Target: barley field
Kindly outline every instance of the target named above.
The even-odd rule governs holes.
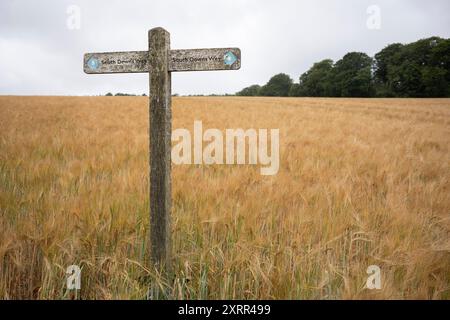
[[[2,96],[0,100],[0,299],[146,299],[150,287],[155,298],[172,299],[450,299],[450,99],[371,99],[259,98],[227,97],[178,97],[173,99],[173,128],[192,128],[195,120],[202,120],[204,128],[280,128],[280,168],[277,175],[262,176],[257,165],[173,165],[173,200],[172,221],[173,275],[165,277],[149,264],[148,139],[148,100],[144,97],[18,97]],[[81,290],[75,295],[66,288],[66,267],[76,264],[82,268]],[[380,266],[382,289],[366,289],[367,269],[370,265]]]

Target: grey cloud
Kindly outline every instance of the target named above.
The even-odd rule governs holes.
[[[97,1],[75,0],[69,1],[43,0],[39,1],[3,0],[0,4],[0,94],[103,94],[107,92],[123,92],[144,93],[148,91],[148,76],[144,74],[106,75],[85,75],[82,70],[82,57],[84,52],[107,51],[145,50],[148,46],[147,31],[152,27],[161,26],[170,31],[172,48],[183,48],[237,46],[242,49],[242,70],[231,72],[209,72],[177,73],[173,75],[173,91],[181,94],[212,93],[232,93],[253,83],[263,84],[272,75],[279,72],[289,73],[295,80],[315,62],[325,58],[338,59],[348,51],[363,51],[372,55],[391,42],[408,42],[434,35],[448,38],[450,31],[448,15],[450,4],[447,0],[400,0],[396,1],[384,0],[367,1],[363,0],[321,0],[311,1],[285,0],[277,1],[245,0],[211,1],[204,0],[140,1],[136,0],[120,1]],[[381,8],[381,30],[370,30],[366,27],[367,7],[374,4]],[[78,5],[81,10],[81,30],[71,30],[66,27],[68,5]]]

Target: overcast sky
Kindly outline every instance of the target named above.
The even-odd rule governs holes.
[[[148,50],[147,30],[159,26],[166,28],[171,34],[171,48],[240,47],[242,51],[242,68],[238,71],[176,73],[172,74],[172,92],[183,94],[233,93],[251,84],[264,84],[273,75],[280,72],[288,73],[295,81],[314,63],[326,58],[337,60],[349,51],[362,51],[372,55],[390,43],[398,42],[405,43],[432,36],[450,38],[450,1],[446,0],[302,0],[229,0],[223,1],[201,0],[157,0],[153,1],[125,0],[84,1],[38,0],[0,0],[0,94],[38,95],[95,95],[109,92],[148,93],[148,74],[85,75],[83,71],[83,53],[93,52]],[[380,19],[376,16],[379,8]]]

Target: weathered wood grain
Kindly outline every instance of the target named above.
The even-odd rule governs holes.
[[[236,70],[240,69],[241,63],[241,53],[239,48],[210,48],[208,49],[198,49],[172,50],[171,52],[169,64],[169,70],[173,72],[180,71],[201,71],[224,70]],[[232,59],[227,59],[227,57]]]
[[[88,74],[97,74],[120,73],[140,73],[149,71],[148,51],[132,51],[130,52],[95,53],[88,53],[84,55],[84,72]]]
[[[170,53],[170,36],[168,32],[161,28],[154,28],[149,31],[149,50],[148,57],[150,69],[150,104],[149,108],[150,132],[150,209],[152,260],[157,266],[164,268],[167,272],[171,267],[170,261],[171,259],[171,236],[170,232],[171,210],[171,126],[172,119],[171,108],[171,74],[168,69]]]
[[[170,34],[162,28],[155,28],[150,30],[148,35],[149,45],[149,51],[114,52],[108,53],[88,53],[84,55],[84,72],[88,74],[129,73],[136,73],[149,72],[150,79],[149,132],[150,139],[149,144],[150,156],[149,160],[150,174],[150,223],[151,259],[155,266],[167,272],[171,271],[171,139],[171,124],[172,120],[171,107],[171,72],[184,71],[239,70],[241,66],[241,52],[239,48],[218,48],[202,49],[170,50]]]
[[[204,49],[189,49],[171,50],[170,54],[168,70],[172,72],[189,71],[237,70],[241,68],[241,52],[239,48],[208,48]],[[149,72],[148,51],[134,51],[130,52],[94,53],[89,53],[84,55],[84,72],[88,74],[125,73],[138,73]],[[227,60],[227,57],[232,60]]]

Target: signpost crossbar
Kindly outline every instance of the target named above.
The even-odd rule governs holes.
[[[150,30],[148,35],[149,45],[149,51],[143,51],[88,53],[84,54],[84,72],[88,74],[137,73],[149,73],[150,83],[149,125],[150,175],[150,230],[151,254],[153,265],[162,267],[167,271],[171,269],[171,236],[170,232],[171,192],[171,125],[172,121],[171,100],[171,73],[181,71],[238,70],[241,66],[241,52],[239,48],[222,48],[188,49],[170,50],[170,34],[162,28],[155,28]]]
[[[184,49],[170,50],[170,56],[168,60],[169,68],[169,72],[196,71],[203,71],[236,70],[240,69],[241,57],[241,53],[239,48],[207,48],[203,49]],[[150,67],[148,59],[148,51],[130,51],[128,52],[110,52],[88,53],[84,55],[84,72],[88,74],[128,73],[148,73]],[[227,63],[224,63],[224,59],[227,59]]]

